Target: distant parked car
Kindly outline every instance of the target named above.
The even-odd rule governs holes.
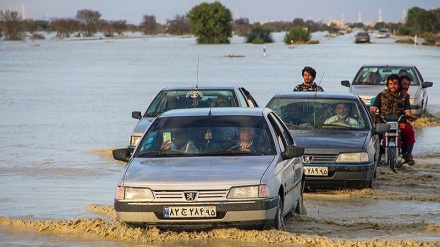
[[[411,109],[412,113],[421,117],[425,113],[428,102],[428,97],[427,88],[432,87],[433,82],[424,81],[422,75],[415,65],[405,64],[364,64],[359,70],[355,76],[351,84],[348,80],[341,81],[341,85],[349,87],[349,92],[359,95],[366,105],[370,107],[372,98],[377,96],[377,94],[386,88],[386,79],[389,74],[408,74],[409,77],[412,78],[411,85],[409,89]]]
[[[306,188],[372,188],[376,175],[376,168],[378,164],[380,151],[378,134],[387,130],[388,126],[382,123],[374,124],[369,110],[358,96],[350,93],[281,93],[274,96],[266,106],[272,109],[280,116],[291,131],[297,144],[305,147],[303,162],[306,178]]]
[[[377,34],[376,37],[379,38],[386,38],[390,37],[390,33],[389,33],[388,29],[380,29]]]
[[[214,107],[258,107],[258,105],[251,94],[245,88],[231,85],[223,85],[219,86],[201,86],[193,87],[189,86],[171,87],[163,88],[152,101],[143,115],[140,111],[132,111],[132,118],[139,119],[131,135],[128,147],[134,150],[142,136],[155,117],[164,112],[171,109],[193,108]]]
[[[355,36],[355,43],[369,43],[370,41],[370,34],[367,32],[358,32]]]
[[[287,127],[272,110],[265,108],[206,108],[170,110],[154,119],[132,155],[127,148],[114,150],[113,155],[118,160],[129,160],[123,171],[117,187],[114,206],[118,220],[134,225],[152,225],[160,227],[192,227],[199,228],[223,226],[230,227],[272,228],[281,229],[283,225],[283,217],[290,213],[301,213],[303,204],[304,172],[301,157],[305,148],[297,146]]]

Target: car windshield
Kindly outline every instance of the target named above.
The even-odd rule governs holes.
[[[386,79],[388,75],[395,74],[399,75],[407,74],[411,79],[411,85],[418,85],[419,83],[417,76],[415,76],[415,72],[413,68],[409,67],[388,67],[372,66],[370,67],[362,67],[358,72],[353,82],[353,85],[382,85],[382,86],[386,85]]]
[[[360,102],[350,100],[330,99],[322,99],[318,98],[314,99],[284,98],[275,98],[270,101],[267,107],[271,108],[280,116],[290,130],[303,129],[317,129],[330,130],[334,129],[345,130],[365,130],[368,123],[368,119],[366,111],[361,108]]]
[[[184,117],[169,117],[156,119],[145,134],[134,154],[134,157],[158,157],[181,156],[209,156],[232,155],[276,155],[275,146],[268,125],[263,117],[239,116],[186,116]],[[246,141],[250,146],[244,149],[238,147],[242,141]]]
[[[206,90],[193,89],[189,90],[176,90],[162,91],[157,95],[148,108],[143,117],[155,117],[164,112],[173,109],[191,108],[214,107],[234,107],[238,106],[238,102],[234,95],[233,91],[229,90]]]

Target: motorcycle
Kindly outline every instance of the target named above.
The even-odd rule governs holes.
[[[384,133],[384,137],[382,141],[382,144],[384,148],[385,154],[385,162],[390,168],[395,174],[398,168],[402,167],[404,163],[406,163],[405,159],[402,157],[401,148],[401,136],[400,132],[399,123],[406,121],[407,117],[404,115],[399,116],[395,115],[389,115],[385,116],[381,116],[382,120],[390,127],[389,131]]]

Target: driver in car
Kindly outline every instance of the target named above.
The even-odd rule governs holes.
[[[359,128],[359,123],[355,119],[348,116],[350,112],[349,104],[345,103],[337,103],[335,107],[335,111],[336,115],[329,118],[323,123],[326,124],[331,124],[349,127]]]

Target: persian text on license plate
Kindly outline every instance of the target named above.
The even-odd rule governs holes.
[[[308,167],[304,167],[305,173],[305,175],[310,176],[328,176],[328,167],[322,167],[306,166]]]
[[[184,207],[173,207],[169,206],[171,207],[164,207],[163,211],[164,213],[164,217],[167,218],[189,218],[208,217],[216,217],[216,207],[214,206],[208,206],[190,207],[192,206]]]

